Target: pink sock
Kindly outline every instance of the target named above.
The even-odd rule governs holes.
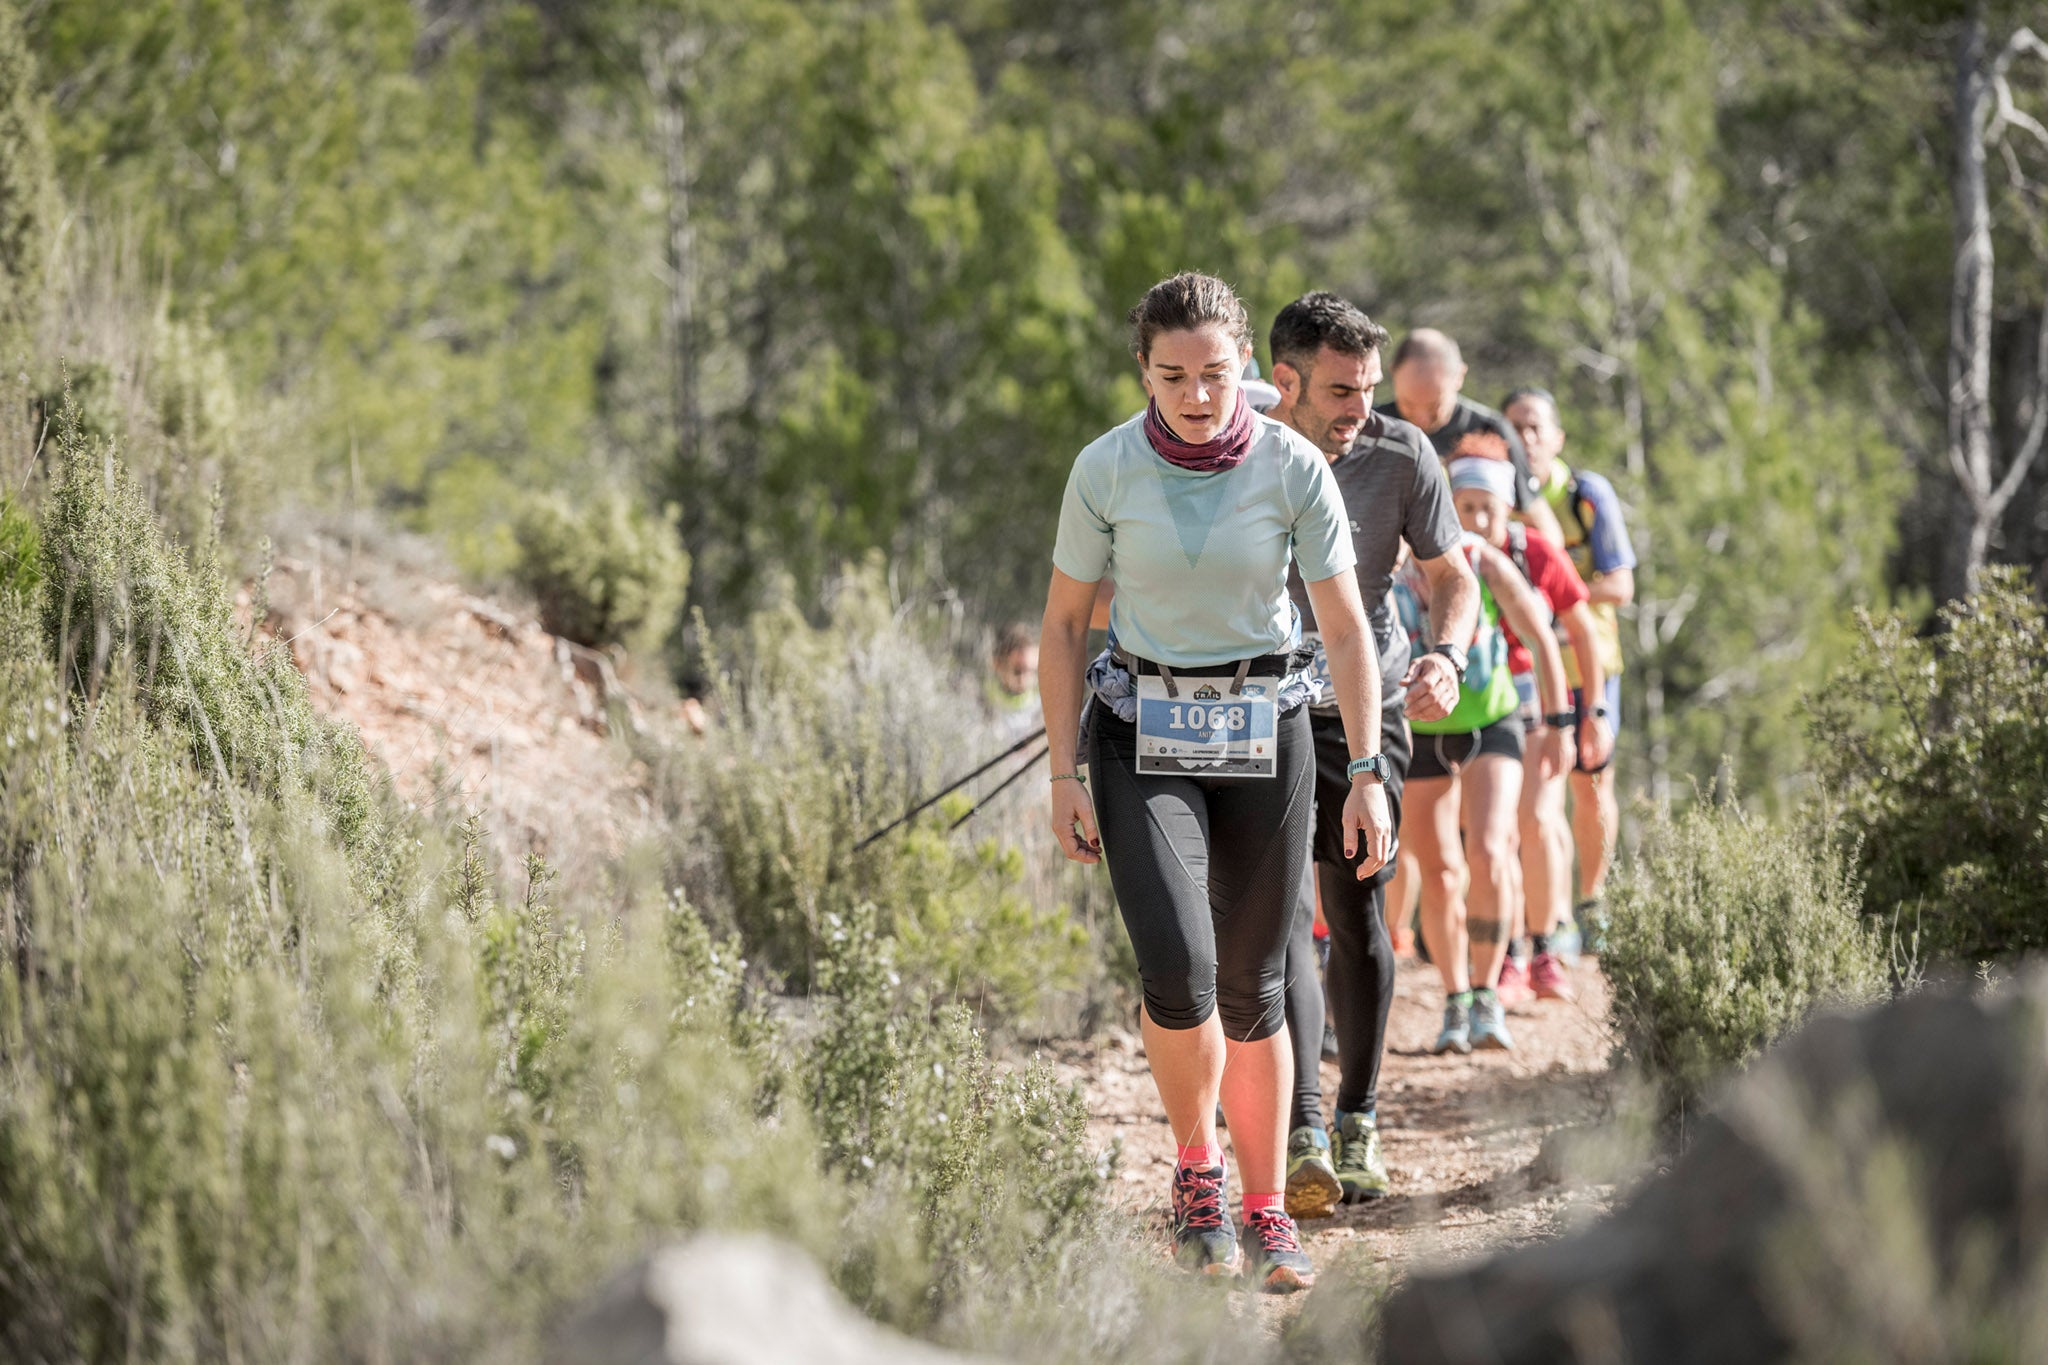
[[[1267,1209],[1284,1209],[1284,1194],[1279,1192],[1258,1194],[1247,1193],[1243,1197],[1243,1210],[1245,1219],[1248,1223],[1258,1213]]]
[[[1176,1167],[1199,1166],[1221,1166],[1223,1162],[1223,1154],[1220,1144],[1213,1143],[1197,1146],[1177,1145]]]

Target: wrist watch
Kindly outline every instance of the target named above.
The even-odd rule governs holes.
[[[1462,677],[1467,665],[1467,653],[1463,646],[1450,642],[1443,642],[1432,647],[1427,653],[1445,656],[1453,665],[1455,672]]]
[[[1549,728],[1561,730],[1568,730],[1574,728],[1576,721],[1575,713],[1571,711],[1556,712],[1547,714],[1543,717],[1544,724]]]
[[[1376,753],[1351,760],[1347,766],[1347,780],[1353,780],[1362,774],[1369,775],[1377,782],[1383,785],[1390,779],[1389,765],[1384,754]]]

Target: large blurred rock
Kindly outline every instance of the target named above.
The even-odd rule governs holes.
[[[571,1365],[956,1365],[967,1360],[879,1327],[845,1304],[804,1252],[762,1236],[705,1235],[656,1253],[623,1275],[561,1333],[551,1359]]]
[[[2043,1317],[2026,1313],[2041,1284],[2048,1231],[2048,979],[2038,976],[1993,998],[1924,994],[1859,1015],[1820,1019],[1769,1055],[1733,1086],[1682,1157],[1610,1218],[1577,1236],[1507,1253],[1462,1272],[1414,1277],[1385,1307],[1382,1350],[1389,1365],[1563,1362],[1765,1362],[1816,1357],[1913,1362],[1973,1358],[1971,1333],[1988,1330],[2008,1345],[1998,1359],[2043,1358]]]

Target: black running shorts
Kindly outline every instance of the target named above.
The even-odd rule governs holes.
[[[1413,733],[1413,753],[1407,776],[1409,781],[1448,778],[1483,754],[1498,754],[1520,762],[1523,755],[1523,724],[1519,715],[1512,715],[1476,731],[1446,734]]]

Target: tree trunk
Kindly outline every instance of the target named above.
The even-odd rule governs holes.
[[[687,87],[695,51],[694,36],[684,34],[649,37],[644,57],[663,162],[667,228],[663,250],[668,288],[664,318],[670,357],[670,394],[676,485],[681,489],[684,542],[693,549],[700,544],[705,512],[707,461],[699,406],[697,338],[695,319],[695,245],[688,150]]]
[[[1947,568],[1940,586],[1943,599],[1960,598],[1974,591],[1999,511],[1993,500],[1992,417],[1990,401],[1992,298],[1994,259],[1987,191],[1985,134],[1991,89],[1985,54],[1986,34],[1982,0],[1977,0],[1964,21],[1958,41],[1953,124],[1955,159],[1952,187],[1955,219],[1947,400],[1947,454],[1963,495],[1955,500]]]

